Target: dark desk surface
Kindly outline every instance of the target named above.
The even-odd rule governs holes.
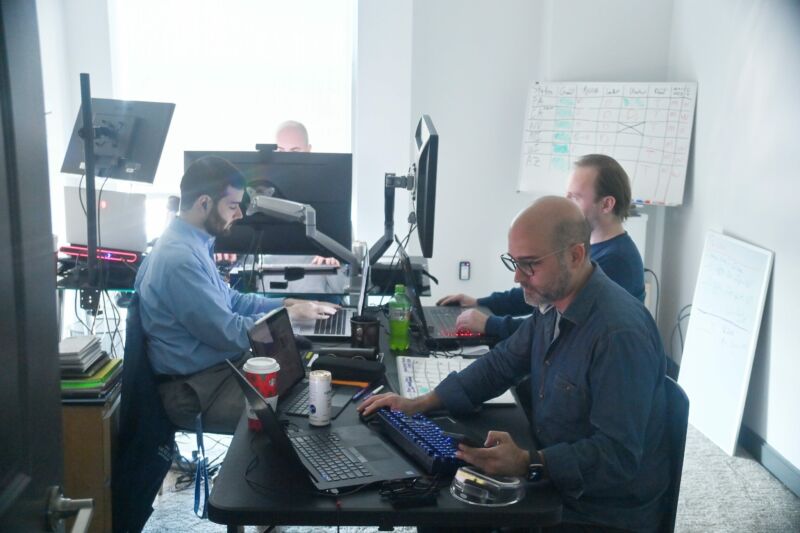
[[[389,503],[381,500],[375,487],[367,487],[353,494],[340,495],[337,509],[337,497],[320,495],[314,491],[303,467],[271,452],[270,442],[266,434],[249,432],[244,415],[239,424],[209,498],[208,515],[212,522],[231,525],[368,525],[385,527],[405,525],[496,526],[543,526],[558,523],[561,515],[561,501],[555,490],[548,486],[539,487],[529,486],[524,500],[511,506],[496,508],[474,506],[458,501],[444,488],[439,492],[437,505],[396,511]],[[481,434],[492,429],[509,431],[517,443],[524,446],[530,443],[527,420],[520,407],[490,406],[473,416],[460,419]],[[350,406],[334,421],[334,426],[359,423],[354,407]],[[397,385],[395,359],[387,350],[385,360],[389,382]],[[296,424],[308,424],[305,418],[291,417]]]

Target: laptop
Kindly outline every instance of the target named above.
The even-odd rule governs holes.
[[[137,193],[127,193],[105,190],[101,194],[97,194],[98,203],[97,214],[98,221],[97,242],[98,247],[122,251],[143,252],[147,246],[145,209],[146,195]],[[88,245],[86,211],[86,196],[85,189],[66,185],[64,192],[66,224],[66,241],[73,245]]]
[[[281,367],[278,376],[278,409],[281,414],[303,417],[308,417],[309,396],[304,363],[296,344],[287,310],[282,307],[270,312],[258,320],[248,333],[251,349],[256,356],[275,358]],[[332,418],[336,418],[349,403],[355,394],[361,390],[359,387],[340,385],[334,385],[332,391]]]
[[[353,316],[362,315],[366,307],[369,273],[370,266],[368,253],[366,253],[361,265],[362,273],[358,307],[344,307],[338,310],[337,313],[326,319],[321,319],[314,321],[295,321],[294,328],[295,334],[304,336],[311,339],[328,340],[349,340],[351,336],[351,325],[350,321]]]
[[[359,486],[382,481],[420,477],[421,473],[408,461],[363,424],[333,428],[329,426],[320,428],[296,425],[279,419],[275,412],[258,391],[228,359],[229,365],[251,407],[255,412],[270,440],[281,454],[303,465],[312,483],[318,490],[331,490]]]
[[[429,348],[442,349],[456,343],[460,345],[493,343],[497,338],[478,333],[459,331],[456,326],[457,317],[468,308],[457,306],[422,306],[414,281],[413,271],[410,259],[402,245],[396,237],[400,261],[406,286],[406,292],[412,305],[412,316],[417,322]],[[489,315],[494,314],[487,308],[482,306],[469,307]]]

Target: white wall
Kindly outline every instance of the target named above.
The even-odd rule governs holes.
[[[70,2],[69,9],[65,9],[64,2],[59,0],[36,0],[39,31],[47,132],[47,141],[53,227],[53,232],[58,235],[62,244],[65,236],[63,188],[65,184],[76,185],[80,177],[60,174],[60,169],[80,104],[80,87],[78,73],[91,72],[92,94],[107,97],[111,94],[111,68],[108,32],[108,14],[106,0],[75,0]]]
[[[669,78],[675,80],[691,79],[699,82],[695,130],[685,206],[667,211],[663,256],[663,298],[661,330],[666,334],[681,305],[691,303],[706,231],[721,231],[775,252],[774,267],[743,421],[795,467],[800,467],[800,426],[798,422],[800,359],[796,356],[800,339],[794,319],[800,290],[800,251],[795,233],[800,222],[794,193],[800,166],[800,107],[797,89],[800,84],[800,4],[791,0],[706,0],[702,1],[675,0]]]
[[[367,241],[370,246],[383,234],[384,210],[384,176],[385,172],[405,173],[409,164],[411,132],[409,122],[411,99],[411,3],[404,0],[388,0],[380,2],[357,1],[356,27],[357,31],[354,62],[353,103],[354,205],[354,229],[356,238]],[[405,228],[403,222],[407,215],[407,192],[397,191],[396,231],[399,235]]]
[[[672,0],[598,2],[590,0],[566,0],[537,2],[508,0],[502,2],[441,0],[414,2],[412,121],[421,113],[430,114],[440,134],[438,189],[434,257],[430,261],[431,272],[440,278],[440,286],[431,288],[434,297],[456,292],[480,296],[513,286],[513,275],[502,266],[497,256],[506,250],[506,231],[513,216],[536,197],[516,193],[525,101],[529,84],[536,80],[661,81],[666,77]],[[457,269],[460,259],[472,262],[472,280],[460,282]]]
[[[440,135],[434,253],[429,263],[430,272],[439,278],[440,285],[432,287],[433,297],[458,292],[481,296],[513,285],[513,275],[502,266],[498,256],[507,250],[506,233],[513,215],[531,202],[531,197],[515,193],[527,87],[538,69],[541,10],[539,3],[523,0],[506,0],[502,2],[443,0],[432,2],[421,0],[414,2],[412,101],[412,124],[424,113],[430,115]],[[458,281],[458,263],[462,259],[472,263],[472,280]]]

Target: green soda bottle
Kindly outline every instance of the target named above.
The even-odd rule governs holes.
[[[393,299],[388,303],[389,313],[390,347],[392,351],[404,351],[408,349],[409,343],[410,302],[406,294],[404,284],[397,284],[395,287],[395,293]]]

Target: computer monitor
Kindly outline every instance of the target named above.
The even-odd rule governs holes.
[[[95,176],[151,183],[153,182],[175,106],[171,103],[130,101],[96,98],[91,98],[92,121],[95,129],[94,151],[95,155]],[[80,134],[82,126],[82,105],[79,111],[60,172],[76,174],[85,174],[84,142]]]
[[[438,146],[438,134],[429,116],[422,115],[416,129],[414,138],[416,151],[414,187],[410,196],[411,204],[410,208],[414,215],[411,221],[415,221],[417,225],[417,231],[422,253],[425,258],[431,258],[433,253],[436,189]]]
[[[259,187],[268,191],[271,196],[309,205],[315,209],[317,229],[349,250],[352,243],[351,201],[352,195],[352,154],[277,152],[261,150],[250,152],[205,151],[185,151],[184,156],[184,168],[201,157],[212,155],[224,158],[240,170],[245,177],[249,189]],[[261,212],[245,217],[234,224],[230,235],[216,238],[216,252],[247,254],[326,255],[327,251],[308,239],[302,224],[280,220]],[[246,211],[250,196],[246,192],[241,211]]]

